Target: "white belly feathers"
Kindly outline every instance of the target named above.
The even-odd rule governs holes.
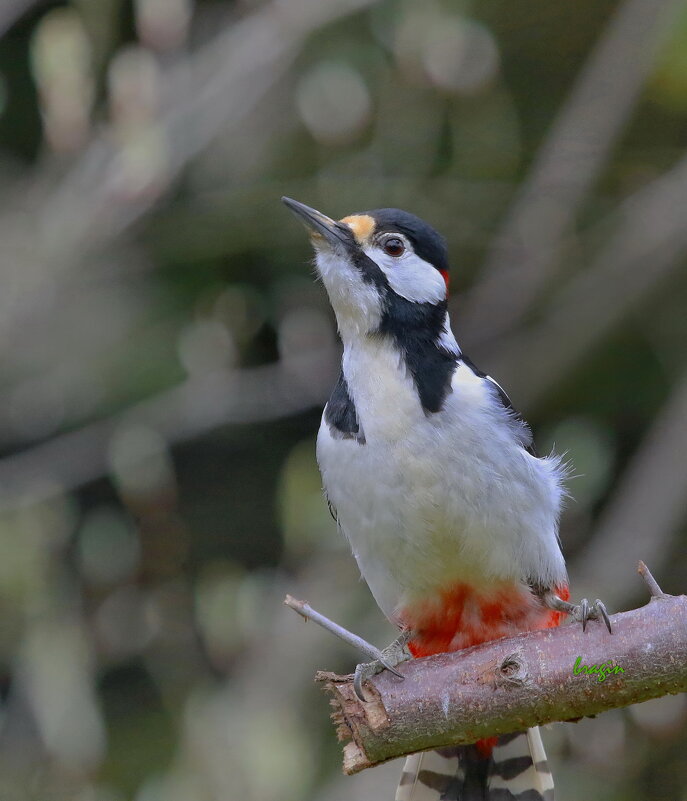
[[[453,376],[452,389],[439,413],[424,413],[415,387],[396,348],[381,338],[344,352],[343,370],[366,442],[337,436],[323,418],[318,437],[317,454],[327,496],[336,509],[340,526],[347,536],[360,569],[381,609],[392,621],[399,608],[459,582],[480,584],[511,579],[554,585],[565,579],[565,568],[557,540],[558,517],[562,499],[560,462],[555,458],[538,459],[527,453],[519,442],[507,412],[495,396],[487,380],[477,377],[467,365],[459,363]]]

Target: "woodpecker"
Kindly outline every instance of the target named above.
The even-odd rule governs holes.
[[[315,265],[333,308],[343,346],[341,373],[323,413],[317,441],[317,457],[330,510],[348,540],[360,570],[382,612],[402,633],[377,662],[356,667],[355,689],[363,702],[365,681],[382,668],[393,669],[404,658],[454,651],[519,632],[557,626],[567,613],[585,626],[589,619],[601,619],[612,630],[603,602],[570,604],[566,569],[557,532],[564,495],[565,466],[558,455],[538,456],[530,428],[514,408],[504,390],[463,353],[452,332],[447,308],[449,269],[446,241],[428,224],[404,210],[386,208],[349,215],[338,222],[293,199],[282,200],[307,227],[316,254]],[[493,801],[553,799],[553,785],[539,731],[534,730],[407,757],[395,801]]]

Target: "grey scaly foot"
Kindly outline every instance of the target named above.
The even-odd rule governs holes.
[[[588,620],[602,620],[612,635],[612,629],[610,619],[604,603],[598,599],[592,604],[585,598],[578,604],[573,604],[560,598],[552,592],[547,592],[542,595],[543,601],[548,608],[568,614],[577,622],[581,622],[583,631],[585,631]]]
[[[597,620],[602,619],[608,630],[612,635],[612,629],[610,619],[604,603],[598,599],[591,606],[586,599],[582,599],[581,603],[575,606],[572,614],[574,619],[582,623],[583,631],[586,629],[586,624],[588,620]]]
[[[367,702],[363,689],[364,682],[386,669],[403,680],[403,675],[396,670],[396,666],[412,657],[406,647],[412,633],[406,630],[388,646],[380,652],[379,658],[367,663],[361,663],[356,666],[353,683],[355,692],[360,701]]]

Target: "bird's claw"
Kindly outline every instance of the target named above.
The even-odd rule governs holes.
[[[604,622],[610,634],[612,634],[612,628],[610,618],[604,603],[598,599],[596,599],[595,606],[599,615],[600,615]]]
[[[400,637],[379,653],[379,657],[371,662],[358,664],[355,670],[353,684],[355,694],[361,702],[366,703],[369,699],[365,698],[363,686],[365,682],[384,670],[388,670],[400,679],[405,678],[395,667],[408,659],[410,655],[405,647],[409,638],[409,632],[403,632]]]
[[[363,683],[384,669],[384,667],[379,659],[368,663],[361,663],[356,666],[353,683],[355,693],[359,700],[364,703],[368,701],[364,694],[363,687]]]
[[[397,677],[402,679],[406,678],[397,670],[394,665],[390,664],[387,660],[380,659],[379,662],[383,669],[389,670],[393,674]]]
[[[578,604],[574,606],[570,613],[574,620],[582,623],[583,632],[586,630],[587,621],[602,619],[610,634],[612,634],[612,628],[610,618],[604,603],[598,599],[592,604],[585,598]]]
[[[573,604],[568,601],[561,598],[553,591],[544,591],[540,596],[544,605],[550,609],[569,615],[576,621],[582,623],[583,631],[586,630],[587,621],[602,619],[610,634],[612,634],[612,628],[610,619],[605,604],[597,598],[593,605],[585,598],[581,600],[579,604]]]

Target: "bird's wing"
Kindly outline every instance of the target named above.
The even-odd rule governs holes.
[[[536,457],[539,455],[536,449],[531,428],[514,406],[510,398],[502,387],[490,376],[482,371],[465,355],[461,354],[459,361],[463,363],[478,377],[484,379],[493,390],[493,396],[500,401],[502,405],[508,412],[512,420],[516,423],[521,443],[527,452]]]

